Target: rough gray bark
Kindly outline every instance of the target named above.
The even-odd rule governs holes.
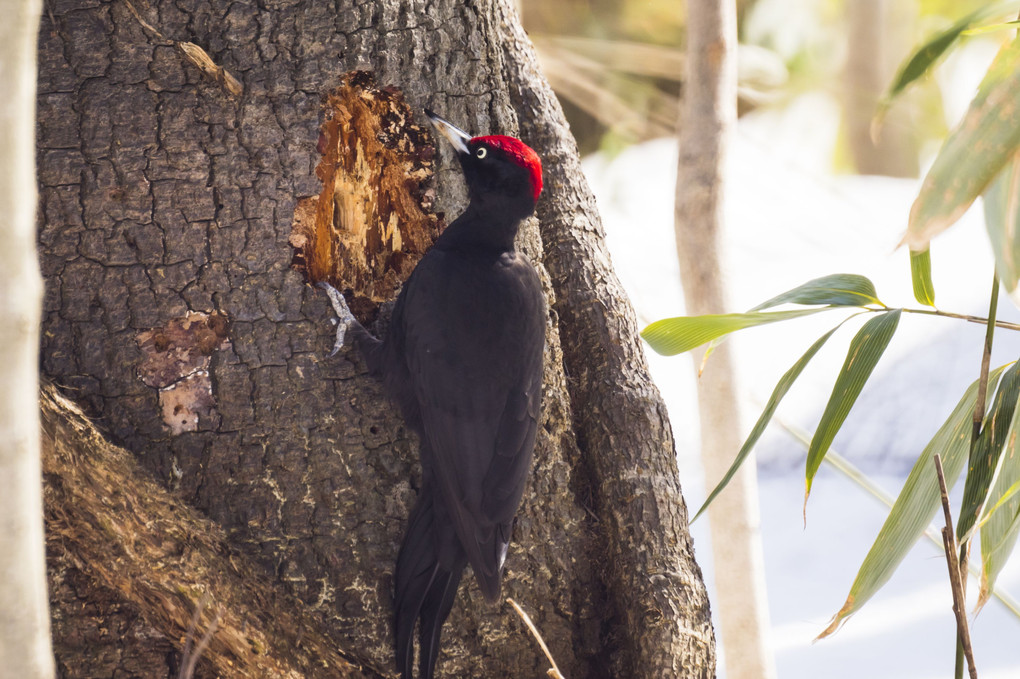
[[[724,226],[725,161],[730,133],[736,121],[737,93],[736,53],[737,43],[736,6],[734,0],[688,2],[687,29],[687,68],[679,127],[679,157],[675,211],[675,234],[687,315],[719,314],[727,312],[719,253],[720,231]],[[717,593],[715,605],[725,652],[726,675],[732,679],[765,679],[776,675],[768,637],[769,629],[760,530],[756,470],[752,453],[708,510]],[[735,372],[728,343],[717,347],[698,380],[698,393],[701,451],[706,487],[712,489],[722,478],[742,444]],[[692,356],[697,369],[703,357],[696,352]]]
[[[4,673],[27,679],[44,679],[54,675],[44,561],[41,478],[39,458],[39,417],[33,401],[38,388],[37,368],[42,285],[34,244],[36,190],[34,182],[35,166],[31,142],[34,125],[36,43],[41,3],[37,0],[5,4],[6,16],[0,27],[0,90],[5,94],[0,106],[0,223],[0,391],[0,587],[0,667]]]
[[[392,668],[390,627],[392,566],[417,483],[416,445],[356,354],[325,358],[331,339],[328,304],[291,265],[294,208],[323,189],[315,174],[320,98],[354,68],[371,70],[379,84],[399,87],[415,113],[425,104],[469,130],[515,133],[514,110],[528,122],[521,135],[544,159],[546,185],[538,215],[521,234],[524,251],[547,266],[551,309],[543,415],[533,474],[511,545],[505,591],[528,609],[568,677],[661,676],[660,667],[684,677],[714,674],[714,651],[705,592],[693,558],[664,409],[641,360],[632,315],[605,261],[593,205],[579,174],[575,150],[508,3],[371,1],[357,6],[296,0],[251,5],[217,0],[190,0],[147,7],[137,0],[53,2],[53,19],[41,29],[38,150],[42,205],[40,244],[47,286],[42,368],[88,408],[114,441],[125,446],[176,495],[224,527],[229,541],[319,616],[337,646],[380,668]],[[446,676],[537,676],[545,666],[510,610],[487,607],[473,582],[463,588],[446,629],[440,669]],[[440,209],[456,215],[465,197],[458,173],[447,158],[434,182]],[[166,642],[139,635],[96,642],[121,664]],[[231,95],[224,72],[198,70],[171,41],[193,42],[242,87],[240,96]],[[73,677],[75,649],[59,646],[58,654]],[[76,615],[69,599],[61,599],[61,615]],[[146,676],[168,676],[168,662]]]

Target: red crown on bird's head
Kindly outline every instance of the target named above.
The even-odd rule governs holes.
[[[470,142],[479,142],[498,149],[505,153],[511,160],[528,171],[534,199],[537,201],[543,187],[541,162],[536,152],[518,139],[503,135],[489,135],[472,138]]]

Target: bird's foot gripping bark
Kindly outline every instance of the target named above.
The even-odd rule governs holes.
[[[335,345],[329,355],[334,356],[343,348],[347,331],[358,322],[354,316],[341,292],[327,282],[321,281],[317,285],[325,291],[337,316],[332,322],[337,325]]]

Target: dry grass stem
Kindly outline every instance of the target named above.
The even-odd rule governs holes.
[[[204,49],[192,42],[175,42],[176,46],[184,53],[187,58],[205,74],[223,87],[233,96],[238,97],[242,94],[243,88],[240,82],[224,68],[216,64]]]
[[[130,0],[123,0],[126,7],[144,29],[164,43],[174,45],[204,74],[219,84],[233,96],[240,97],[243,92],[243,87],[239,81],[224,68],[216,64],[204,49],[194,43],[174,41],[169,39],[151,23],[145,20]]]
[[[563,674],[560,671],[555,661],[537,628],[528,615],[511,597],[505,600],[510,603],[521,618],[539,645],[552,667],[547,672],[547,676],[553,679],[565,679]]]
[[[185,644],[182,655],[182,663],[177,679],[192,679],[198,661],[208,646],[219,624],[221,616],[218,608],[208,628],[196,646],[193,645],[194,635],[200,621],[202,613],[211,597],[207,592],[200,601],[192,617],[188,630]]]

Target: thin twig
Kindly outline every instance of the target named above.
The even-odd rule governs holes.
[[[935,453],[934,460],[939,483],[946,525],[942,530],[943,539],[951,584],[954,604],[953,609],[957,622],[958,637],[968,664],[970,679],[977,679],[977,675],[970,638],[963,594],[962,574],[956,552],[956,546],[947,487],[940,456]]]
[[[48,15],[51,25],[53,31],[57,31],[58,29],[57,23],[53,12],[51,0],[45,0],[44,5]]]
[[[535,638],[552,667],[547,672],[547,676],[553,679],[564,679],[564,675],[560,671],[555,661],[537,628],[528,615],[511,597],[505,600],[511,604]]]
[[[899,310],[905,313],[928,315],[962,320],[973,323],[984,325],[988,325],[988,318],[933,309],[900,308]],[[1004,321],[994,321],[995,327],[1009,330],[1020,331],[1020,324]],[[870,311],[887,311],[892,310],[891,308],[875,308]]]
[[[134,6],[130,0],[123,0],[126,7],[144,29],[153,35],[165,45],[173,45],[194,65],[205,75],[215,81],[235,97],[240,97],[243,92],[243,86],[229,71],[215,63],[205,50],[194,43],[171,40],[167,38],[154,26],[145,20]]]
[[[168,39],[156,28],[151,24],[145,20],[134,6],[129,0],[124,0],[124,3],[129,11],[139,23],[142,27],[155,36],[166,45],[171,45],[175,42]]]

